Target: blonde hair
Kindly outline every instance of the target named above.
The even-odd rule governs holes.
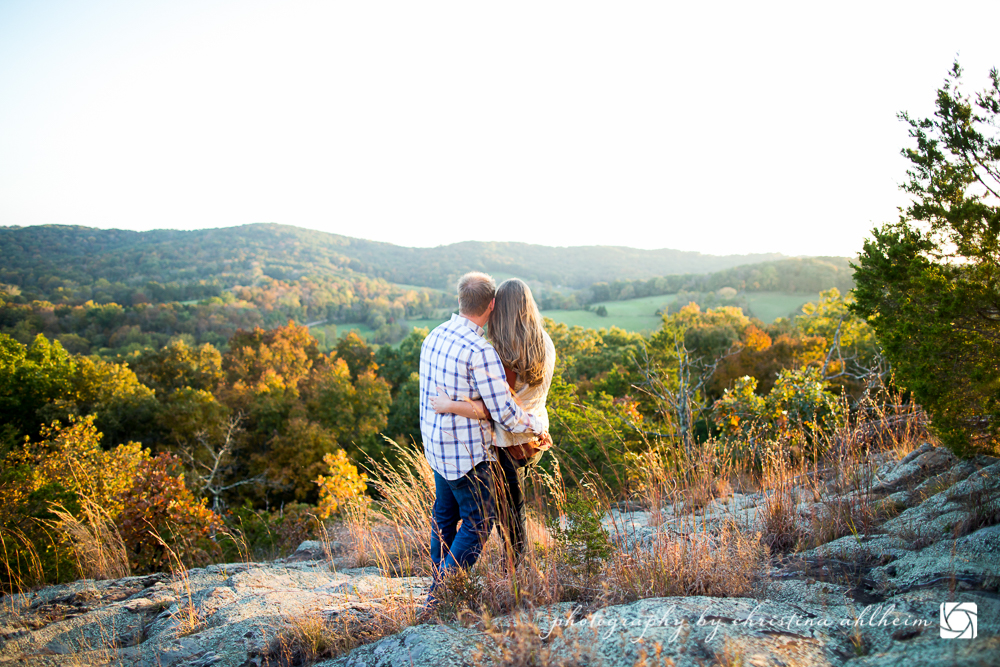
[[[541,315],[529,288],[522,280],[509,279],[500,284],[496,291],[494,308],[488,322],[489,336],[503,363],[515,371],[519,379],[535,387],[544,380],[545,357],[546,347]]]
[[[459,279],[458,286],[459,305],[460,313],[478,316],[484,314],[494,297],[496,285],[492,277],[482,272],[468,272]]]

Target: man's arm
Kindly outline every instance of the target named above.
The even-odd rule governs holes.
[[[510,432],[528,432],[541,433],[545,430],[537,418],[521,409],[514,400],[512,392],[506,381],[504,369],[495,350],[489,348],[473,354],[470,360],[473,382],[493,420]]]

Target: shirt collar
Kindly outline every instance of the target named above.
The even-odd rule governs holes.
[[[485,330],[484,328],[478,325],[467,318],[458,314],[453,313],[451,317],[451,321],[463,324],[475,331],[477,335],[484,336]]]

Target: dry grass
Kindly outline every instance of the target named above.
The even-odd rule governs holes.
[[[685,535],[659,536],[648,549],[638,549],[630,552],[616,551],[610,559],[604,572],[606,585],[603,603],[616,604],[652,597],[684,596],[699,595],[720,597],[752,595],[754,587],[769,559],[769,549],[762,543],[760,534],[747,534],[734,525],[728,524],[714,530],[697,530]]]
[[[188,570],[184,565],[178,553],[165,542],[156,532],[151,529],[150,533],[163,547],[168,555],[172,575],[175,581],[179,582],[187,601],[175,612],[174,617],[177,621],[176,634],[179,637],[195,633],[201,629],[203,620],[193,600],[190,578]]]
[[[879,464],[902,459],[928,438],[926,415],[914,406],[895,407],[867,399],[857,410],[853,420],[840,426],[821,443],[819,457],[794,460],[782,443],[774,443],[766,450],[759,485],[766,498],[761,508],[761,518],[765,534],[764,540],[775,552],[785,552],[814,547],[848,535],[858,537],[876,532],[885,520],[899,513],[900,507],[888,502],[876,491],[877,479],[876,471]],[[812,500],[811,508],[803,514],[798,511],[803,500]]]
[[[759,506],[760,521],[764,529],[763,542],[773,551],[781,553],[795,550],[807,536],[798,522],[796,481],[801,477],[793,475],[791,465],[785,452],[777,447],[766,449],[761,481],[764,497],[763,504]]]
[[[375,564],[388,576],[406,576],[430,574],[430,558],[429,537],[431,529],[431,514],[435,496],[434,474],[420,449],[404,446],[386,438],[387,443],[394,452],[399,463],[394,464],[369,460],[368,469],[372,483],[382,500],[371,504],[364,498],[348,501],[343,509],[344,520],[340,537],[347,545],[349,559],[354,567]],[[325,549],[329,551],[330,535],[324,531],[323,540]]]
[[[488,616],[481,619],[487,639],[480,645],[472,663],[478,667],[541,667],[545,666],[564,667],[583,667],[600,664],[600,656],[596,653],[597,642],[584,634],[576,633],[570,638],[565,637],[561,627],[552,628],[551,632],[545,632],[525,614],[516,614],[510,623],[500,626],[492,623]]]
[[[84,496],[80,498],[80,516],[75,516],[60,505],[53,505],[50,510],[58,519],[51,525],[70,542],[73,555],[81,578],[100,579],[116,579],[129,576],[130,572],[128,554],[125,544],[110,514],[96,503]]]
[[[414,609],[413,605],[360,605],[356,608],[345,610],[331,617],[316,612],[301,616],[287,618],[284,627],[270,644],[261,664],[273,667],[291,667],[295,665],[307,665],[319,660],[339,657],[358,647],[397,633],[406,627],[415,623]]]
[[[600,521],[614,505],[612,494],[599,481],[584,476],[574,492],[568,492],[557,464],[553,475],[535,470],[529,498],[527,550],[522,563],[515,571],[506,560],[502,531],[494,531],[474,569],[452,573],[439,590],[439,617],[456,618],[468,609],[477,614],[503,615],[519,608],[531,608],[571,600],[594,608],[654,596],[683,595],[749,595],[768,560],[768,551],[759,534],[742,532],[734,522],[713,526],[693,519],[693,513],[717,499],[732,495],[733,450],[711,442],[681,460],[677,451],[651,450],[635,470],[646,476],[640,480],[644,493],[636,499],[662,512],[676,512],[689,517],[683,531],[664,532],[646,548],[632,549],[619,522],[612,521],[610,538]],[[373,507],[359,506],[348,509],[345,529],[358,563],[375,562],[388,577],[424,573],[429,563],[430,512],[433,502],[432,474],[422,455],[400,448],[401,465],[390,467],[371,462],[371,474],[383,499]]]
[[[33,584],[42,580],[44,576],[41,560],[31,539],[20,530],[8,525],[0,534],[0,587],[0,591],[7,591],[13,594],[18,594],[30,589]]]

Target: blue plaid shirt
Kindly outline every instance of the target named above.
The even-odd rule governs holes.
[[[474,420],[448,413],[436,414],[430,402],[441,386],[451,399],[482,399],[494,420],[511,432],[533,431],[540,434],[544,429],[536,417],[523,411],[516,403],[506,382],[502,363],[496,351],[483,337],[484,330],[465,317],[453,314],[451,320],[436,327],[423,342],[420,357],[419,379],[420,389],[420,424],[425,454],[431,467],[445,478],[451,480],[459,479],[481,461],[494,459],[488,448],[493,441],[492,426],[489,420]]]

